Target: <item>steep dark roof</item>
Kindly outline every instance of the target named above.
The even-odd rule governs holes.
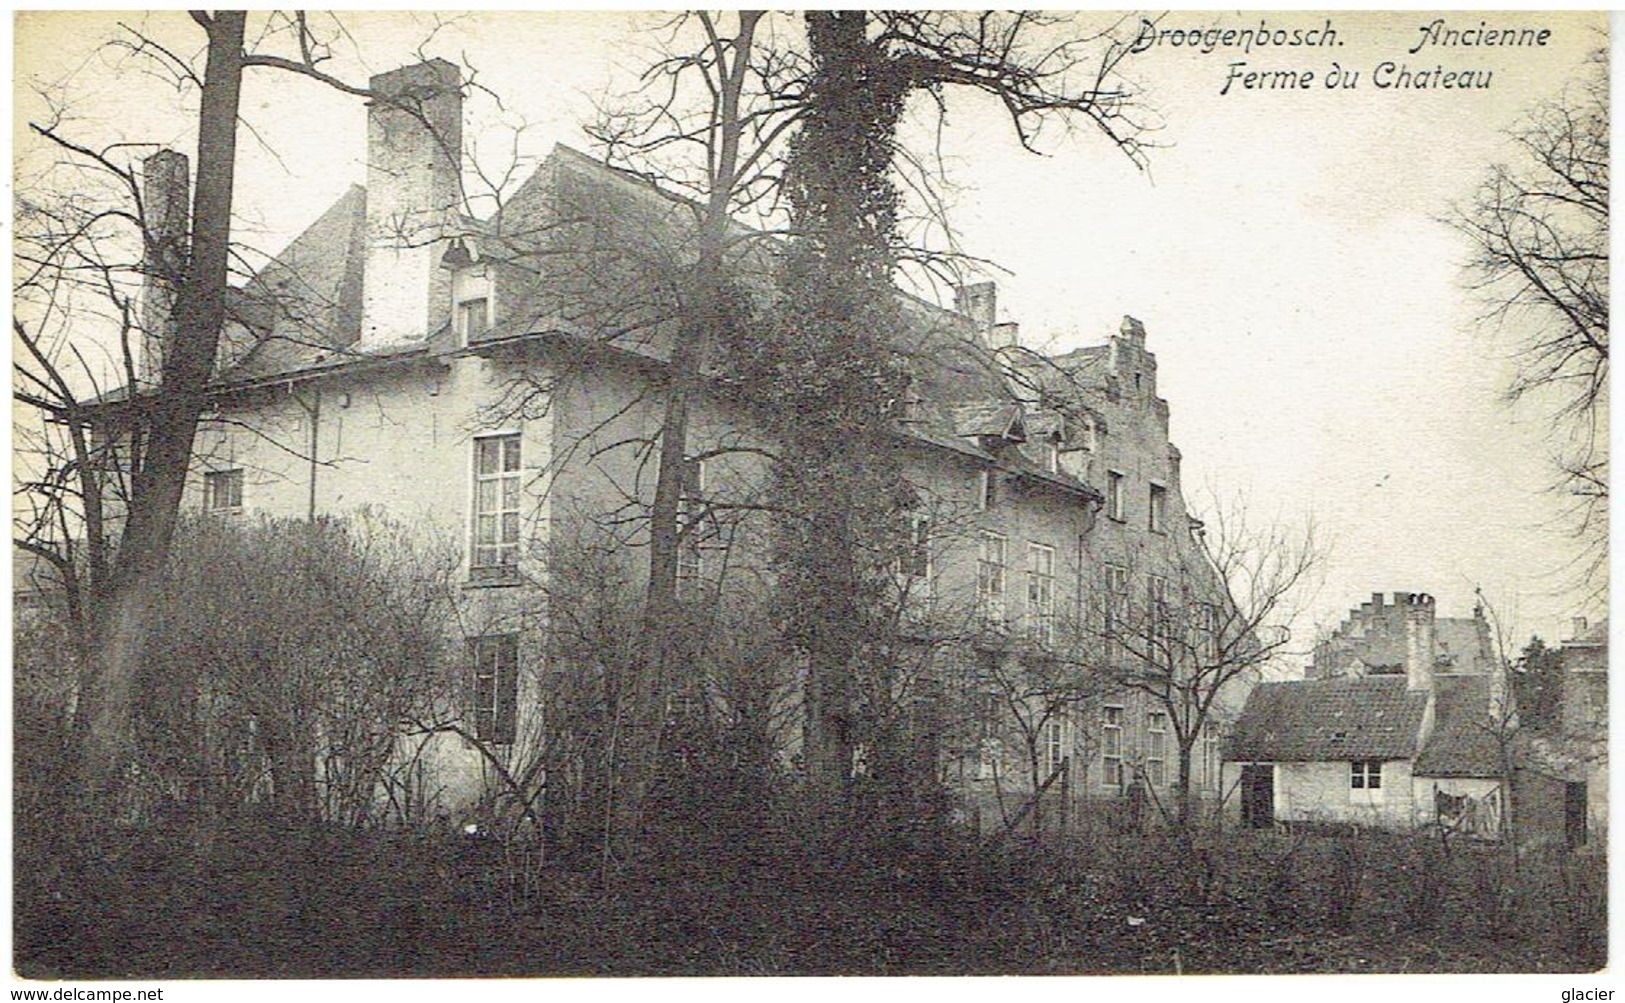
[[[343,196],[241,289],[234,296],[239,323],[253,334],[253,340],[232,352],[219,376],[221,383],[250,381],[342,363],[361,356],[350,350],[360,335],[365,226],[366,191],[354,184]]]
[[[1421,776],[1494,778],[1503,774],[1501,753],[1490,713],[1488,677],[1484,676],[1451,677],[1441,676],[1435,678],[1436,696],[1435,726],[1426,746],[1416,760],[1413,773]]]
[[[1414,756],[1427,702],[1426,693],[1408,690],[1403,677],[1369,677],[1260,684],[1254,688],[1233,732],[1227,758],[1236,761],[1292,762],[1344,761],[1359,759],[1408,759]]]
[[[1022,414],[1020,406],[1014,402],[994,400],[953,407],[954,431],[958,436],[1002,438],[1014,428],[1019,428]]]
[[[493,325],[474,338],[472,347],[544,336],[581,342],[657,362],[665,361],[679,308],[674,298],[693,256],[699,205],[561,144],[488,220],[465,220],[470,242],[496,268],[506,304]],[[451,351],[456,345],[449,324],[419,342],[357,349],[362,321],[362,276],[366,243],[366,189],[355,185],[242,288],[232,290],[233,314],[216,384],[227,388],[356,367],[387,366]],[[975,440],[984,434],[1001,435],[1024,413],[1003,377],[998,359],[965,316],[900,291],[896,294],[907,323],[894,346],[914,375],[915,417],[899,431],[925,444],[1010,468],[1038,483],[1094,497],[1099,493],[1074,477],[1045,470],[1013,449],[994,457]],[[742,241],[749,249],[737,259],[754,296],[769,294],[778,251],[773,239]],[[991,421],[967,431],[959,418],[968,411]],[[106,395],[104,403],[122,399],[122,390]]]

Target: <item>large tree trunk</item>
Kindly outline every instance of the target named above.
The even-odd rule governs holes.
[[[161,591],[161,576],[176,524],[198,422],[224,319],[238,109],[242,75],[245,13],[225,11],[204,19],[208,37],[207,67],[202,89],[191,254],[185,276],[175,298],[174,343],[164,352],[160,386],[147,419],[145,460],[135,475],[127,521],[108,586],[95,619],[98,626],[95,653],[79,697],[79,710],[86,727],[82,790],[102,818],[117,804],[134,750],[134,702],[136,678]]]
[[[732,67],[715,99],[714,115],[719,143],[710,196],[698,226],[698,253],[681,307],[682,320],[670,354],[664,414],[661,426],[656,487],[650,515],[650,561],[644,616],[645,650],[632,711],[632,732],[617,763],[615,825],[621,843],[637,840],[636,826],[662,754],[666,699],[687,682],[677,675],[689,663],[684,654],[685,619],[678,595],[679,556],[685,541],[680,520],[689,471],[689,425],[691,408],[699,393],[711,346],[726,326],[724,254],[744,123],[740,120],[740,103],[759,12],[741,12],[739,33],[733,41]]]

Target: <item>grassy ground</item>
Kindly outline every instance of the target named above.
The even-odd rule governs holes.
[[[262,830],[247,830],[203,845],[159,833],[125,834],[90,852],[49,854],[21,839],[17,848],[15,968],[26,977],[351,977],[487,975],[992,974],[1584,971],[1605,964],[1604,860],[1600,857],[1524,857],[1515,873],[1497,852],[1382,836],[1293,840],[1276,835],[1230,834],[1223,843],[1187,851],[1158,836],[1100,836],[1049,847],[1013,845],[992,853],[952,844],[936,859],[830,860],[783,841],[719,860],[684,855],[601,886],[596,875],[545,864],[476,839],[325,831],[302,839],[269,839]]]

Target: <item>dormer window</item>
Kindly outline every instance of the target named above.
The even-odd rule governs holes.
[[[451,284],[452,302],[452,320],[455,334],[460,344],[466,345],[484,335],[495,323],[493,280],[488,266],[479,260],[453,271]]]
[[[457,328],[460,337],[465,343],[476,338],[488,330],[491,325],[490,318],[489,299],[485,297],[477,297],[459,302],[457,306]]]

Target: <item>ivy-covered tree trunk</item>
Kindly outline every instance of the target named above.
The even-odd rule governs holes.
[[[819,11],[805,15],[813,66],[802,125],[790,154],[785,182],[796,238],[785,265],[772,376],[779,396],[775,422],[783,453],[775,474],[781,502],[789,512],[780,535],[780,564],[790,635],[807,661],[805,758],[815,795],[825,805],[839,801],[859,738],[857,673],[864,662],[887,658],[890,617],[877,584],[885,565],[884,535],[899,494],[899,473],[887,426],[889,402],[900,398],[908,380],[893,351],[900,318],[892,283],[898,196],[889,175],[906,82],[868,38],[866,13]]]

